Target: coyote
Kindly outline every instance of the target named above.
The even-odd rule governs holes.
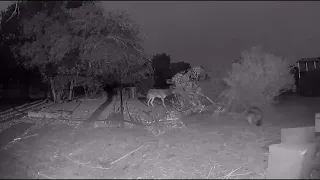
[[[250,107],[245,113],[246,115],[246,119],[250,125],[255,124],[253,125],[260,126],[261,126],[263,121],[263,112],[260,108],[254,106]]]
[[[162,101],[162,105],[166,108],[164,101],[165,98],[170,95],[173,94],[173,90],[171,87],[168,89],[149,89],[149,90],[147,94],[147,105],[148,107],[150,103],[154,107],[153,102],[156,97],[161,99]]]

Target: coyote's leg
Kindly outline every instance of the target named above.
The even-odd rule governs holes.
[[[151,98],[148,98],[147,102],[147,106],[151,105],[150,104]]]
[[[150,106],[154,106],[153,102],[155,98],[153,98],[155,97],[151,98],[150,104],[152,105]]]
[[[164,99],[165,98],[161,97],[162,103],[165,108],[166,108],[164,101]]]

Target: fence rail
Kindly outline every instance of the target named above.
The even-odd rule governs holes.
[[[46,103],[46,101],[44,100],[40,100],[30,103],[26,103],[22,105],[17,106],[13,108],[9,109],[5,111],[0,112],[0,123],[6,122],[11,120],[11,119],[23,117],[23,116],[27,115],[28,111],[32,110],[36,110],[41,109],[46,107],[51,106],[52,103]]]

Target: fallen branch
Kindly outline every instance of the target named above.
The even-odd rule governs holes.
[[[45,105],[46,107],[47,103],[44,102],[46,101],[42,101],[40,102],[34,103],[29,106],[24,107],[17,110],[18,109],[13,108],[7,111],[3,112],[1,112],[0,116],[1,122],[4,120],[14,116],[17,114],[21,114],[25,113],[30,110],[37,109],[41,108],[40,109],[44,108],[41,106]],[[52,104],[48,104],[48,107],[50,105]]]
[[[206,179],[209,179],[212,169],[216,166],[212,166],[208,174]]]
[[[236,174],[230,175],[229,177],[242,176],[252,174],[252,172],[246,172],[248,173]]]
[[[231,175],[232,177],[232,174],[242,168],[243,167],[240,167],[232,171],[226,175],[222,177],[222,179],[228,179]],[[221,179],[221,178],[217,178],[220,179]]]
[[[24,107],[29,106],[39,103],[40,103],[44,100],[37,100],[39,101],[30,102],[32,103],[27,103],[17,106],[10,108],[12,109],[8,109],[4,111],[2,111],[0,112],[0,116],[4,115],[2,114],[7,114],[8,112],[16,110],[19,111],[22,109],[23,110],[22,108],[26,108]]]
[[[41,172],[36,173],[40,176],[41,176],[47,179],[56,179],[58,178],[54,178],[41,173]]]
[[[112,168],[110,167],[106,168],[101,166],[96,166],[86,165],[90,163],[83,163],[72,159],[65,155],[63,155],[64,157],[76,164],[86,167],[96,169],[102,169],[106,170]]]
[[[120,158],[119,158],[116,160],[110,163],[110,165],[111,165],[123,159],[129,155],[137,151],[143,147],[145,146],[143,145],[130,152]]]
[[[212,104],[215,104],[210,98],[201,93],[196,93],[202,96],[207,98]]]
[[[39,134],[35,134],[31,135],[23,137],[16,138],[12,141],[16,141],[24,139],[31,137],[37,136]]]

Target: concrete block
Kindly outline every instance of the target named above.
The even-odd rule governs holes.
[[[316,152],[316,157],[315,158],[311,163],[314,170],[316,170],[320,172],[320,152],[318,152],[317,154]]]
[[[318,132],[319,134],[320,130],[320,113],[316,113],[315,116],[315,132]]]
[[[293,143],[297,144],[302,143],[314,143],[315,141],[315,128],[313,125],[312,127],[308,127],[290,128],[285,128],[281,129],[281,143]]]
[[[316,151],[316,143],[295,144],[291,144],[274,144],[269,147],[268,167],[267,170],[267,179],[296,179],[305,178],[309,176],[312,170],[313,166],[313,161],[315,157]]]

